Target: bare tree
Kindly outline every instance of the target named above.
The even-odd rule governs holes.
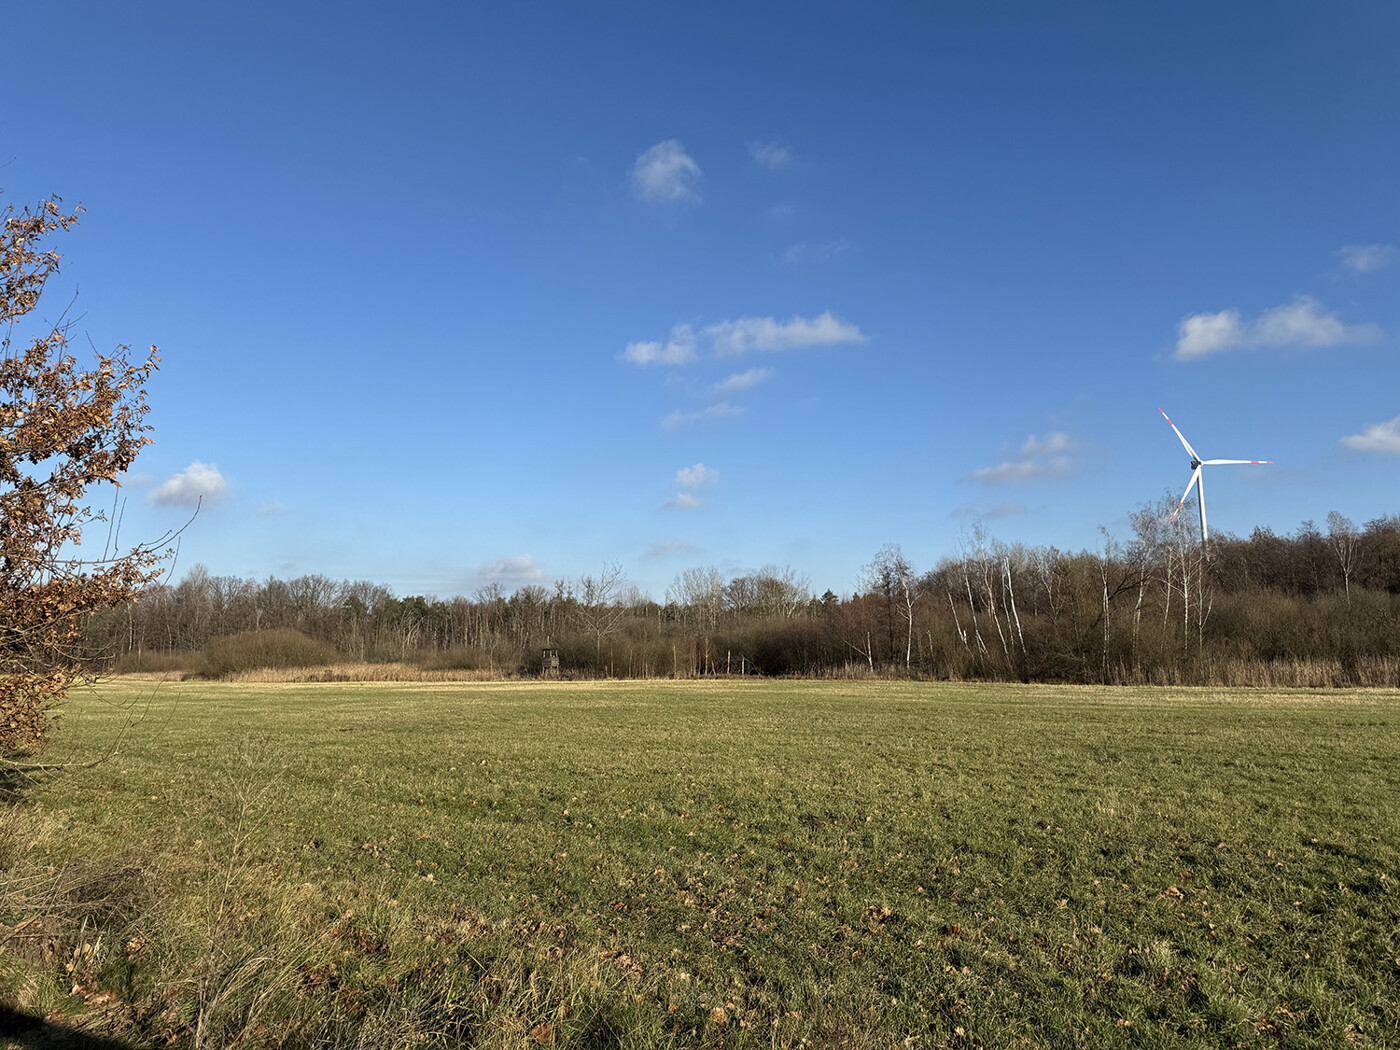
[[[1025,562],[1024,552],[1018,544],[1016,548],[1009,548],[998,542],[996,550],[1001,562],[1003,592],[1016,632],[1016,640],[1020,647],[1023,663],[1028,657],[1021,620],[1016,604],[1014,584],[1013,559],[1019,564]]]
[[[914,605],[917,599],[916,574],[898,544],[891,543],[881,548],[865,570],[865,576],[868,588],[881,594],[889,608],[895,605],[906,622],[906,650],[905,661],[906,671],[912,667],[912,648]]]
[[[964,545],[964,560],[971,562],[980,583],[987,610],[996,628],[1004,656],[1011,659],[1011,653],[1001,621],[1001,616],[998,609],[997,590],[993,585],[994,575],[1000,582],[1000,567],[993,551],[989,549],[989,542],[985,527],[978,521],[972,525],[972,536],[975,548]]]
[[[668,588],[666,597],[668,601],[684,607],[699,617],[703,625],[708,629],[713,630],[724,606],[726,587],[724,576],[717,567],[710,566],[686,569]]]
[[[599,574],[580,576],[576,586],[577,608],[575,614],[580,624],[595,640],[595,653],[600,659],[603,637],[616,631],[627,611],[625,606],[619,599],[626,576],[619,562],[604,562]]]
[[[764,565],[756,575],[757,604],[767,615],[779,615],[786,619],[792,617],[795,611],[807,603],[811,596],[810,584],[807,577],[786,566],[781,569],[773,565]]]
[[[1350,605],[1350,580],[1354,570],[1360,534],[1354,522],[1334,510],[1327,515],[1328,540],[1336,556],[1343,575],[1346,600]]]
[[[1132,636],[1132,655],[1135,671],[1140,668],[1140,655],[1139,644],[1142,612],[1147,587],[1153,576],[1154,567],[1164,555],[1169,556],[1170,548],[1164,537],[1164,527],[1165,517],[1161,509],[1145,503],[1128,516],[1136,538],[1127,552],[1136,569],[1137,592],[1133,615]]]

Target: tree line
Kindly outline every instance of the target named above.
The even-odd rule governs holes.
[[[77,224],[80,213],[53,197],[22,208],[0,206],[0,770],[49,768],[28,761],[47,736],[69,687],[107,669],[172,669],[224,675],[260,667],[375,662],[506,675],[539,673],[547,650],[567,675],[659,676],[868,674],[1080,682],[1206,682],[1276,684],[1397,684],[1400,661],[1400,518],[1383,516],[1359,528],[1334,512],[1324,532],[1308,522],[1288,537],[1257,529],[1248,539],[1225,537],[1205,547],[1167,499],[1132,514],[1132,536],[1076,553],[997,541],[978,525],[955,553],[920,571],[892,544],[875,553],[855,594],[813,593],[805,577],[777,566],[732,576],[708,566],[685,570],[658,601],[629,585],[621,566],[610,562],[596,574],[506,593],[491,586],[469,597],[396,596],[378,584],[313,576],[255,581],[192,570],[176,585],[158,582],[176,534],[129,546],[121,541],[119,504],[110,517],[89,503],[89,490],[119,480],[148,441],[146,385],[159,364],[158,351],[132,357],[123,345],[83,366],[69,350],[69,317],[36,321],[40,296],[61,262],[50,241]]]
[[[289,630],[319,643],[318,653],[351,662],[390,662],[509,675],[539,674],[545,649],[557,650],[563,675],[688,678],[711,675],[905,675],[917,677],[1096,683],[1201,683],[1287,685],[1400,684],[1400,516],[1379,517],[1359,527],[1334,511],[1322,529],[1308,521],[1286,536],[1260,527],[1247,538],[1224,535],[1203,548],[1185,513],[1170,519],[1170,497],[1130,515],[1132,535],[1119,540],[1102,529],[1100,545],[1076,552],[1000,541],[975,524],[957,551],[920,570],[893,543],[874,553],[854,594],[814,593],[805,575],[773,566],[739,576],[700,566],[682,572],[659,600],[629,585],[621,565],[606,563],[598,574],[505,592],[495,584],[466,597],[398,596],[369,581],[336,581],[318,575],[262,580],[215,576],[197,565],[177,583],[149,586],[138,599],[95,613],[86,623],[88,649],[114,657],[121,669],[192,668],[215,641]]]

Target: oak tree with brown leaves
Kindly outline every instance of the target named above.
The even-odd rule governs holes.
[[[108,519],[87,503],[89,488],[106,483],[115,485],[147,442],[145,385],[160,361],[154,346],[142,362],[132,364],[125,345],[83,367],[68,350],[70,321],[42,325],[34,338],[11,345],[19,321],[36,309],[47,280],[58,271],[60,256],[47,248],[50,235],[73,228],[82,209],[65,212],[58,197],[18,210],[8,205],[0,210],[0,679],[0,762],[10,762],[42,746],[70,686],[93,679],[98,665],[82,643],[81,622],[85,615],[129,601],[163,570],[160,543],[115,550],[111,522],[107,523],[108,550],[89,554],[82,546],[85,528]]]

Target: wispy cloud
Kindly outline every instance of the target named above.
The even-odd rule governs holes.
[[[279,501],[261,501],[257,507],[257,513],[261,516],[273,516],[282,514],[286,511],[286,507]]]
[[[774,171],[790,165],[794,159],[791,149],[776,141],[764,143],[758,142],[750,143],[748,148],[751,158],[761,166]]]
[[[663,417],[661,424],[664,429],[670,430],[689,425],[736,417],[744,414],[745,410],[726,401],[721,401],[700,409],[691,411],[676,410]]]
[[[1252,321],[1244,320],[1237,309],[1188,316],[1179,323],[1175,357],[1180,360],[1188,360],[1229,350],[1258,347],[1326,347],[1370,342],[1380,336],[1380,329],[1374,324],[1346,324],[1334,314],[1325,312],[1320,303],[1310,296],[1299,296],[1290,303],[1267,310]]]
[[[642,554],[645,559],[663,559],[682,554],[691,554],[699,549],[696,545],[681,537],[676,537],[659,541],[653,544]]]
[[[981,507],[974,505],[967,505],[956,508],[950,514],[951,518],[966,520],[994,520],[1023,514],[1027,512],[1027,508],[1024,504],[1014,501],[1006,501],[987,507]]]
[[[722,381],[711,387],[711,393],[721,395],[746,391],[753,388],[770,379],[776,374],[776,369],[756,367],[742,372],[732,374]]]
[[[1342,438],[1342,444],[1355,450],[1400,455],[1400,416],[1388,421],[1365,426],[1361,433]]]
[[[710,324],[697,333],[688,323],[674,326],[667,342],[637,341],[628,344],[619,356],[637,365],[660,364],[684,364],[699,355],[702,339],[714,356],[723,357],[757,351],[774,352],[840,344],[865,342],[867,338],[856,325],[837,319],[829,310],[815,317],[793,316],[789,321],[778,321],[771,317],[744,317]]]
[[[656,144],[640,154],[635,161],[631,174],[634,190],[640,199],[654,203],[682,202],[699,203],[701,198],[697,188],[703,176],[699,164],[687,153],[680,140],[668,139]]]
[[[1040,438],[1030,434],[1019,450],[1022,459],[1034,459],[1063,453],[1072,447],[1072,442],[1067,433],[1063,432],[1052,432]]]
[[[512,591],[521,587],[541,584],[546,581],[546,574],[537,564],[533,556],[528,554],[504,557],[481,564],[471,574],[473,585],[478,587],[499,584],[504,590]]]
[[[640,341],[629,343],[621,354],[623,359],[638,365],[660,364],[665,365],[677,365],[686,363],[696,356],[697,338],[689,324],[678,324],[672,328],[669,339],[664,343],[656,341]]]
[[[773,352],[847,343],[866,342],[866,337],[857,326],[839,320],[827,311],[814,318],[796,316],[783,323],[771,317],[748,317],[722,322],[706,327],[705,332],[713,341],[715,352],[718,356],[729,356],[754,351]]]
[[[1395,246],[1386,244],[1347,245],[1335,252],[1342,267],[1353,273],[1362,274],[1373,272],[1389,266],[1395,258],[1396,252]]]
[[[856,245],[848,239],[843,237],[828,242],[816,243],[802,242],[789,246],[779,258],[784,265],[796,265],[806,262],[824,262],[843,254],[853,251]]]
[[[1070,461],[1063,456],[1054,459],[1041,462],[1026,460],[1005,461],[994,466],[975,469],[970,476],[974,480],[990,484],[1005,483],[1016,483],[1049,478],[1063,477],[1068,474],[1071,466]]]
[[[1071,473],[1073,466],[1071,458],[1064,454],[1073,448],[1073,442],[1065,432],[1053,432],[1042,437],[1029,436],[1019,449],[1018,459],[1004,461],[991,467],[976,468],[968,477],[972,480],[988,484],[1015,483],[1064,477]]]
[[[184,471],[172,475],[150,492],[147,497],[148,502],[155,505],[194,508],[200,505],[201,497],[206,504],[213,503],[227,491],[227,481],[216,465],[194,461]]]
[[[708,467],[702,462],[698,462],[692,466],[678,470],[675,477],[675,484],[684,489],[692,489],[715,484],[719,478],[719,472],[712,468]]]
[[[686,510],[697,509],[703,505],[703,501],[689,492],[680,492],[671,500],[664,505],[669,508]]]

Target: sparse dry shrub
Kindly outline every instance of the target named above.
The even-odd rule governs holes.
[[[179,675],[198,672],[204,667],[200,654],[186,651],[147,651],[122,654],[115,659],[111,669],[113,673],[124,675]]]
[[[42,1014],[55,997],[94,996],[101,1004],[115,1001],[106,988],[121,987],[135,995],[130,962],[146,945],[159,905],[151,866],[128,858],[86,858],[55,867],[47,850],[65,833],[60,820],[38,808],[0,802],[0,998],[30,1013]]]

